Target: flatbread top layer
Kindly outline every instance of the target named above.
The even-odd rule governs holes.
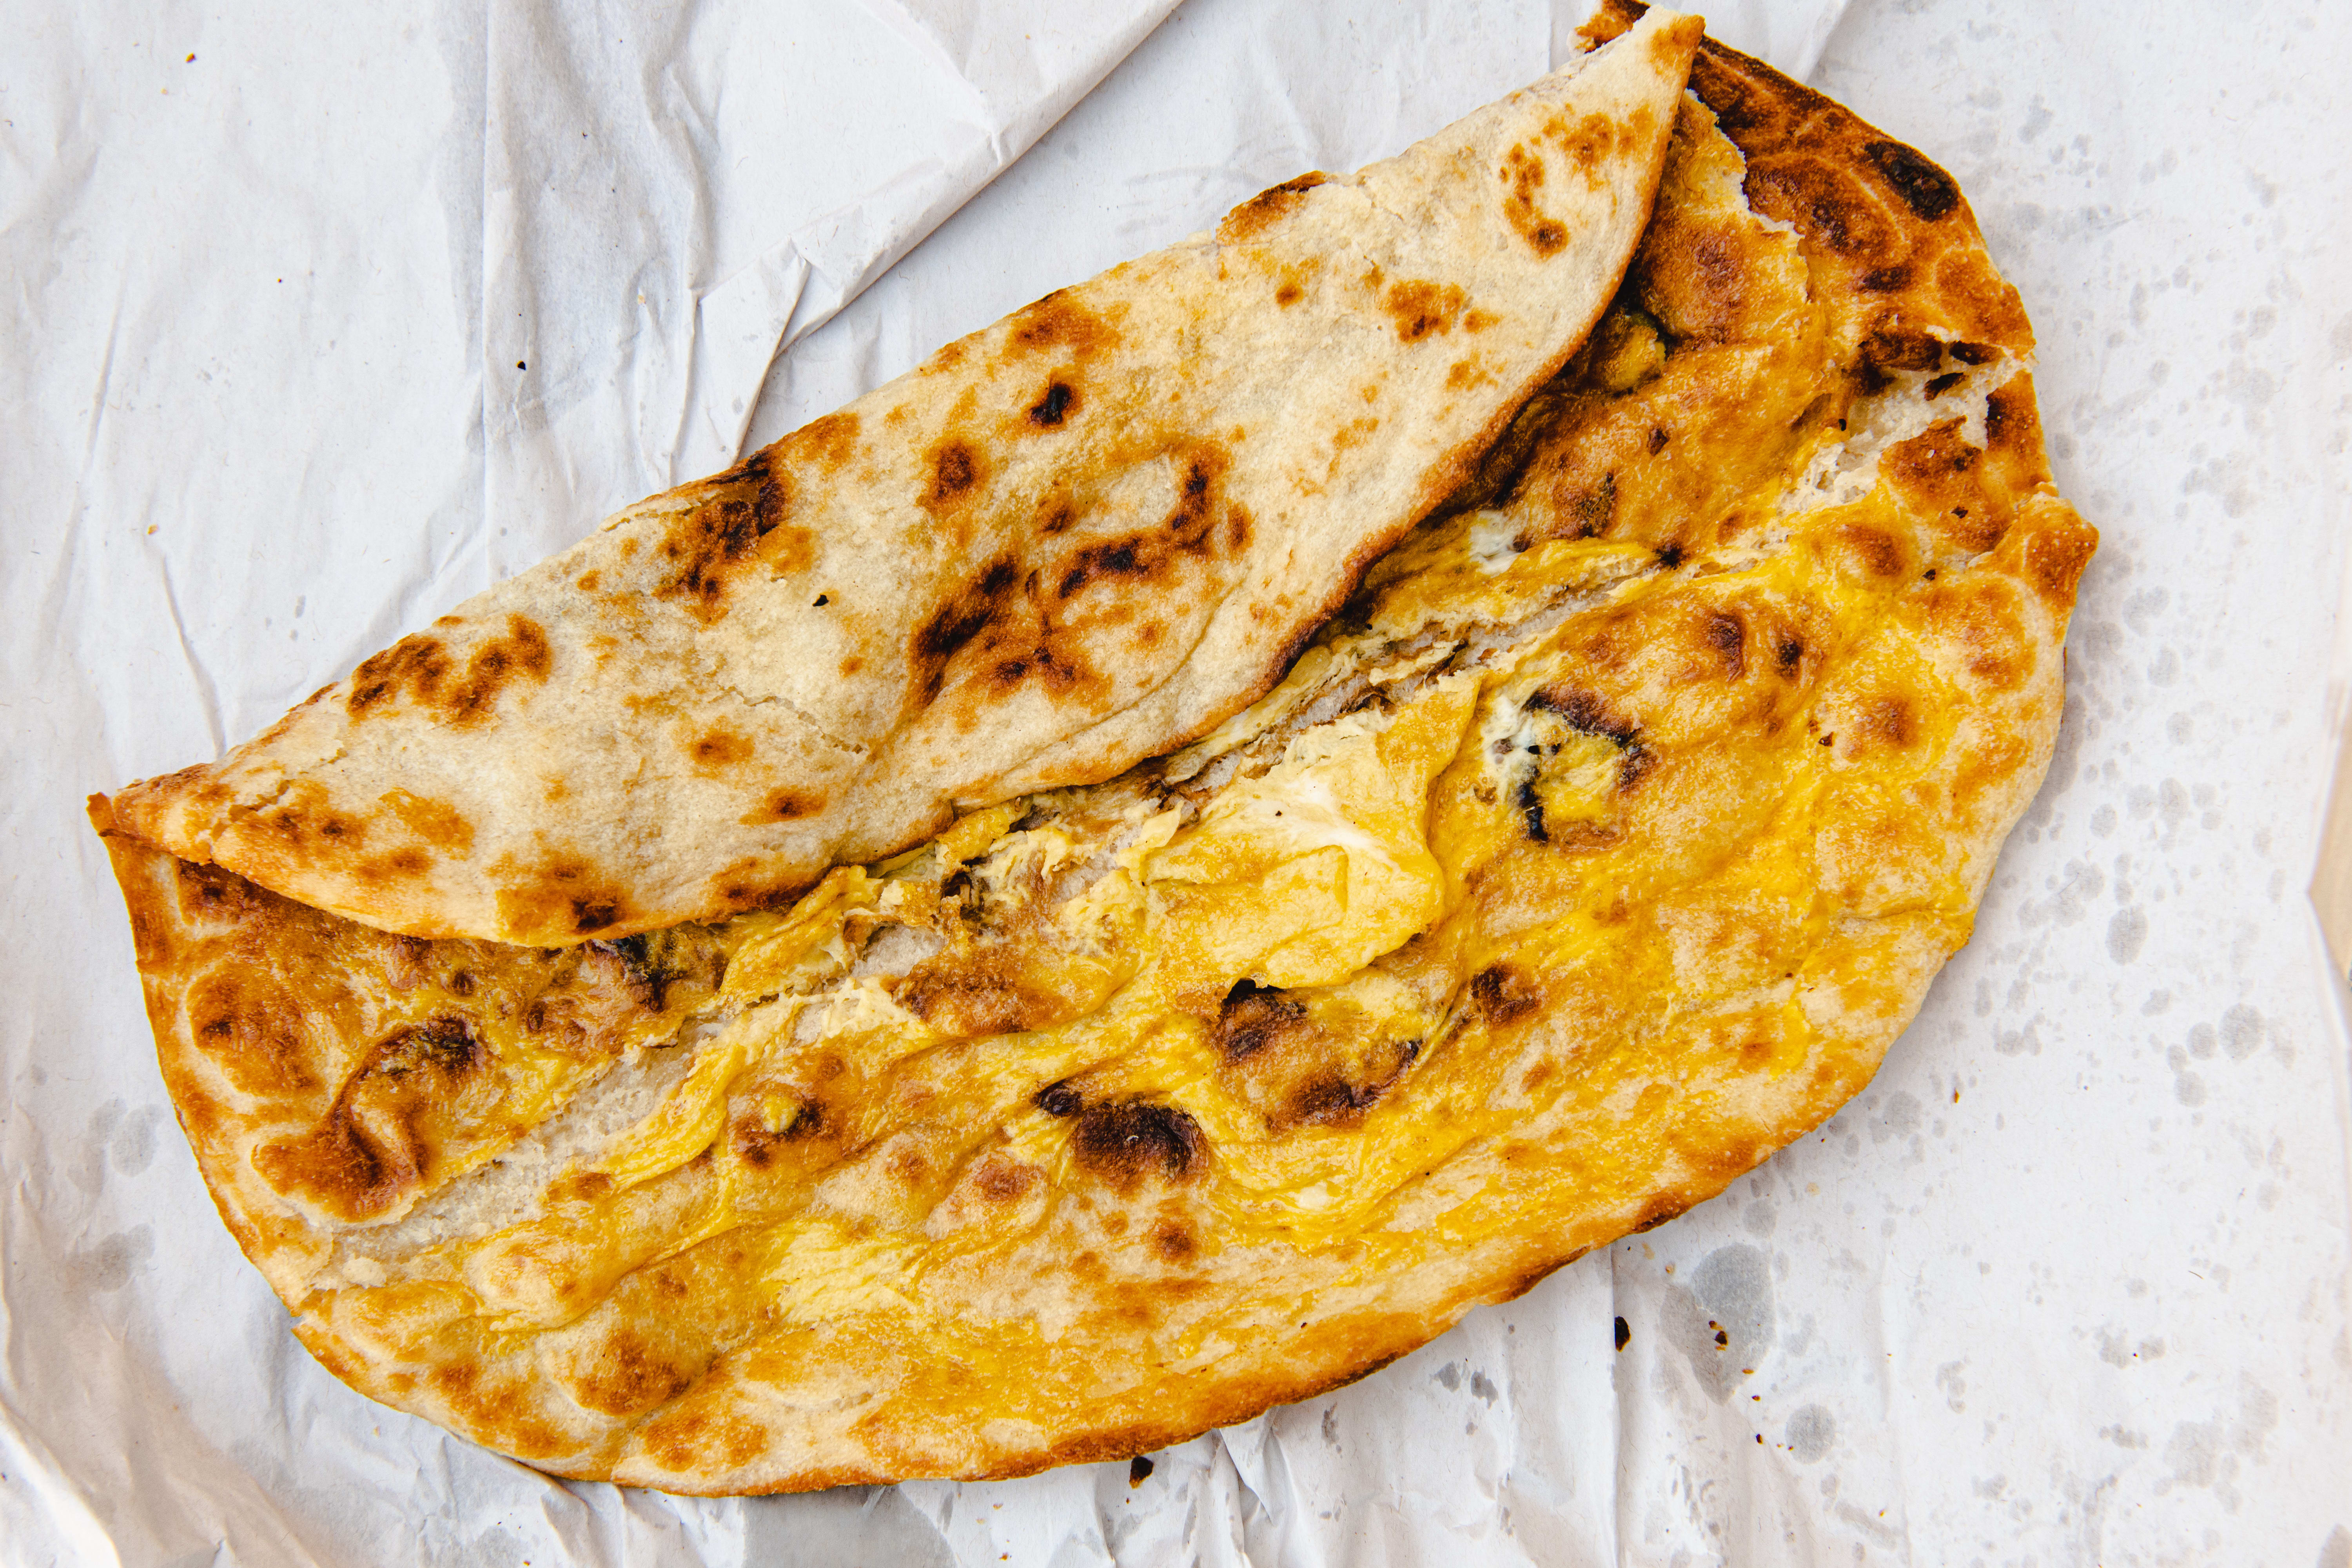
[[[1451,490],[1537,384],[1557,371],[1608,302],[1646,217],[1700,24],[1663,13],[1627,37],[1355,176],[1305,175],[1254,197],[1205,234],[1044,299],[717,477],[638,503],[590,538],[373,657],[223,760],[127,787],[114,800],[121,828],[316,907],[394,931],[555,946],[788,902],[833,864],[895,852],[971,808],[1038,789],[1099,780],[1211,728],[1267,689],[1371,562]]]
[[[387,936],[110,831],[167,1085],[221,1211],[322,1363],[362,1390],[557,1473],[714,1493],[1022,1472],[1148,1451],[1366,1373],[1577,1256],[1706,1199],[1859,1090],[1969,928],[2000,844],[2042,776],[2061,714],[2064,626],[2096,536],[2051,489],[2033,408],[2025,320],[1943,172],[1814,93],[1709,44],[1679,113],[1654,221],[1601,327],[1465,488],[1380,563],[1272,692],[1190,746],[1103,783],[982,809],[905,857],[835,869],[793,908],[554,950]]]

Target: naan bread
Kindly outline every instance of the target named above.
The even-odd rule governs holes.
[[[971,808],[1046,787],[1099,780],[1211,728],[1269,688],[1370,563],[1444,496],[1600,315],[1643,225],[1700,24],[1665,13],[1628,37],[1354,177],[1302,176],[1236,207],[1215,230],[1043,300],[716,478],[638,503],[587,540],[378,654],[228,757],[122,790],[114,809],[124,829],[319,908],[394,931],[556,946],[787,902],[836,862],[896,852]]]
[[[1759,64],[1708,44],[1679,114],[1655,216],[1613,309],[1460,493],[1381,563],[1273,692],[1191,746],[1098,785],[1043,793],[975,813],[907,856],[835,870],[791,909],[553,950],[391,936],[151,847],[92,802],[129,902],[165,1080],[222,1213],[321,1362],[360,1389],[555,1473],[711,1493],[938,1477],[999,1477],[1145,1452],[1364,1374],[1595,1247],[1680,1214],[1820,1121],[1864,1085],[1969,927],[1999,847],[2044,771],[2059,720],[2066,617],[2096,536],[2050,488],[2027,369],[2031,332],[1951,181],[1929,161]]]

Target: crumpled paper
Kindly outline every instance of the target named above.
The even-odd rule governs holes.
[[[2352,1112],[2343,1012],[2305,896],[2352,654],[2337,636],[2352,401],[2352,170],[2334,96],[2352,40],[2324,16],[2048,8],[2017,0],[1742,0],[1713,16],[1717,33],[1798,71],[1953,171],[2041,331],[2040,396],[2060,486],[2105,533],[2071,637],[2068,721],[2049,782],[2004,854],[1976,931],[1868,1092],[1711,1205],[1573,1266],[1364,1383],[1156,1456],[1150,1476],[1088,1466],[1014,1482],[706,1501],[549,1480],[353,1394],[312,1363],[212,1212],[156,1078],[119,903],[79,795],[216,752],[389,640],[648,490],[717,467],[1038,294],[1183,234],[1299,169],[1360,164],[1540,74],[1582,16],[1576,0],[1274,8],[1240,0],[997,7],[925,0],[557,9],[450,0],[433,15],[166,3],[129,22],[58,3],[16,5],[1,97],[1,519],[0,856],[9,1000],[0,1031],[0,1558],[11,1563],[2352,1563],[2352,1339],[2346,1329]]]

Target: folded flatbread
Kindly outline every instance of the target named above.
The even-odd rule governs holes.
[[[1206,234],[1051,295],[715,478],[637,503],[594,535],[374,656],[224,759],[125,788],[113,803],[119,825],[189,860],[215,863],[304,903],[396,932],[558,945],[788,901],[835,863],[887,854],[943,827],[956,812],[1045,787],[1097,781],[1209,729],[1268,689],[1370,563],[1452,489],[1536,387],[1580,344],[1612,292],[1646,217],[1700,24],[1663,12],[1622,39],[1356,176],[1307,175],[1262,193]]]
[[[1653,223],[1601,327],[1444,507],[1381,560],[1272,692],[1189,746],[1093,786],[1041,792],[974,813],[908,855],[835,868],[792,908],[554,949],[388,935],[152,847],[93,801],[129,904],[165,1081],[221,1212],[322,1363],[361,1390],[556,1473],[712,1493],[1022,1472],[1139,1454],[1364,1374],[1591,1248],[1679,1214],[1818,1123],[1864,1084],[1969,926],[1997,853],[2045,769],[2063,708],[2063,636],[2095,535],[2051,489],[2028,369],[2032,332],[1948,174],[1819,95],[1711,43],[1690,75]]]

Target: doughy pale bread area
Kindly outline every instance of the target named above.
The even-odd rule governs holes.
[[[1213,726],[1267,689],[1369,564],[1451,489],[1537,384],[1556,372],[1603,309],[1646,217],[1699,23],[1670,15],[1355,176],[1308,175],[1263,193],[1206,234],[1047,297],[713,479],[638,503],[584,541],[371,658],[226,758],[121,790],[116,820],[173,854],[215,864],[308,904],[398,932],[557,945],[788,902],[833,864],[893,852],[945,826],[958,809],[1108,775]]]
[[[2052,489],[2032,394],[2030,327],[1948,175],[1824,98],[1710,42],[1676,105],[1651,222],[1588,342],[1316,630],[1271,689],[1101,782],[1016,792],[899,854],[839,865],[778,906],[559,946],[389,933],[152,842],[151,819],[92,799],[129,905],[164,1079],[220,1211],[321,1363],[362,1391],[554,1473],[718,1494],[934,1477],[990,1478],[1143,1453],[1366,1374],[1593,1247],[1679,1215],[1820,1122],[1865,1084],[1970,926],[1999,848],[2042,777],[2060,721],[2066,623],[2097,536]]]

